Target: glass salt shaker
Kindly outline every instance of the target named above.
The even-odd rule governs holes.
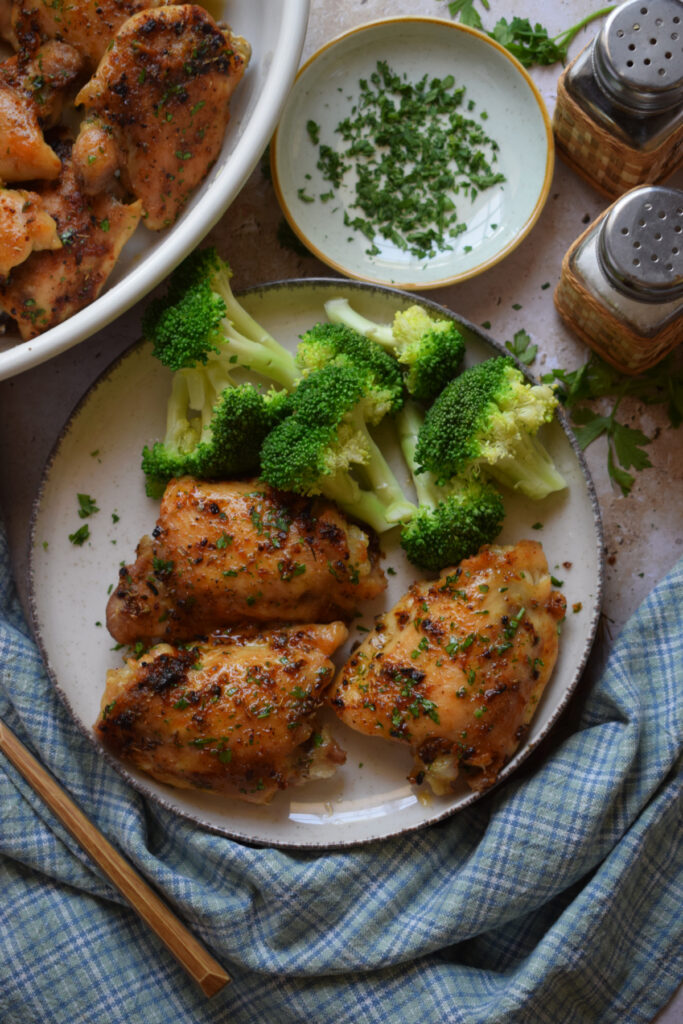
[[[626,374],[637,374],[659,362],[683,340],[683,191],[663,186],[642,186],[628,192],[601,214],[573,244],[564,257],[561,275],[554,297],[557,310],[569,327],[605,360]]]
[[[553,125],[558,151],[564,159],[604,194],[615,197],[639,184],[661,182],[683,163],[683,0],[631,0],[612,11],[599,33],[560,76]]]

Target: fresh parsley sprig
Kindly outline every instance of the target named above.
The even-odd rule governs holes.
[[[556,383],[560,400],[568,410],[575,429],[577,440],[582,450],[604,434],[608,443],[607,467],[610,477],[620,488],[624,495],[630,494],[635,478],[629,470],[639,471],[652,465],[645,448],[652,440],[640,430],[630,427],[616,417],[623,398],[632,397],[647,405],[663,404],[666,408],[671,426],[677,429],[683,422],[683,367],[670,356],[651,369],[637,376],[625,376],[594,354],[584,365],[573,371],[555,369],[542,377],[543,383]],[[606,398],[614,399],[608,412],[599,411],[585,403]]]
[[[529,19],[515,16],[508,22],[505,17],[498,19],[492,31],[486,34],[499,43],[515,56],[526,69],[536,65],[547,66],[559,62],[566,63],[569,46],[578,33],[590,23],[610,13],[616,5],[608,5],[586,16],[576,24],[553,37],[549,36],[548,30],[539,23],[532,25]],[[463,24],[482,30],[483,26],[481,17],[474,7],[474,0],[452,0],[448,5],[451,16]],[[491,9],[488,0],[481,0],[482,6],[487,10]]]

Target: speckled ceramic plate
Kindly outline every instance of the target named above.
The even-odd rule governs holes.
[[[326,44],[302,68],[291,91],[270,150],[273,178],[281,207],[292,228],[308,248],[324,262],[347,276],[408,289],[434,288],[470,278],[498,262],[518,245],[536,222],[549,192],[554,162],[553,138],[549,117],[541,97],[529,75],[509,52],[485,35],[460,24],[433,18],[404,17],[366,24]],[[393,71],[415,84],[426,75],[441,78],[454,75],[456,87],[465,86],[462,115],[478,122],[501,149],[493,169],[504,173],[506,181],[479,192],[474,200],[461,194],[454,198],[459,220],[468,228],[449,242],[453,246],[427,258],[418,258],[376,232],[372,240],[344,224],[346,215],[352,219],[361,212],[355,207],[356,159],[347,162],[350,167],[332,198],[321,201],[331,190],[318,165],[320,144],[339,154],[347,148],[335,127],[350,115],[360,93],[358,82],[375,71],[379,60],[385,61]],[[307,127],[311,122],[319,127],[319,140],[314,143]]]
[[[143,445],[163,435],[170,376],[151,355],[149,345],[137,344],[110,367],[83,398],[65,426],[48,463],[34,508],[31,538],[30,587],[33,624],[51,676],[77,722],[96,744],[92,726],[98,714],[107,669],[123,663],[103,625],[108,594],[122,561],[132,561],[137,542],[155,523],[159,503],[146,497],[138,460]],[[412,762],[409,752],[400,745],[354,733],[329,713],[330,726],[347,753],[347,763],[333,779],[281,792],[264,808],[160,785],[142,774],[114,763],[137,789],[197,823],[241,840],[286,847],[317,848],[351,845],[387,837],[441,820],[479,798],[464,785],[449,798],[430,797],[405,781]],[[535,504],[509,493],[505,496],[507,516],[501,542],[511,543],[528,536],[542,541],[552,572],[563,580],[568,607],[580,603],[580,611],[569,613],[563,632],[559,659],[524,745],[500,775],[506,780],[543,738],[564,710],[588,656],[598,621],[602,580],[602,549],[600,520],[592,484],[573,439],[558,420],[544,429],[544,439],[570,487]],[[406,293],[351,282],[301,280],[268,285],[245,293],[242,300],[251,313],[282,342],[294,347],[301,333],[324,315],[323,302],[341,294],[366,315],[385,322],[412,300]],[[372,615],[394,604],[418,573],[405,559],[394,532],[383,536],[384,564],[394,568],[386,594],[353,625],[349,644],[363,637],[358,627],[372,623]],[[500,353],[495,343],[473,325],[456,318],[467,336],[469,364]],[[67,537],[83,524],[77,513],[77,492],[94,497],[100,511],[89,519],[91,538],[81,547],[72,546]],[[426,308],[454,315],[420,298]]]
[[[206,0],[206,6],[215,18],[225,20],[235,33],[246,38],[253,48],[250,64],[231,101],[230,120],[219,157],[203,183],[195,190],[175,225],[168,230],[153,232],[140,225],[122,253],[100,296],[88,306],[60,324],[29,341],[21,341],[19,334],[12,329],[0,335],[0,380],[24,371],[49,359],[85,340],[124,312],[156,286],[198,243],[222,215],[239,192],[256,165],[268,143],[297,70],[308,22],[309,0]],[[10,52],[0,40],[0,59]]]

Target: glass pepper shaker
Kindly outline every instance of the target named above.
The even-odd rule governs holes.
[[[572,245],[563,259],[561,275],[554,297],[557,310],[568,326],[605,360],[625,374],[636,374],[656,364],[683,340],[683,191],[663,186],[642,186],[628,192],[602,213]]]
[[[565,70],[559,80],[553,126],[558,150],[562,158],[607,196],[616,197],[639,184],[661,182],[683,163],[683,0],[630,0],[613,11],[596,37]]]

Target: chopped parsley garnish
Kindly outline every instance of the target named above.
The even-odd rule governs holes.
[[[69,541],[76,546],[81,546],[89,539],[90,535],[89,525],[86,523],[73,533],[68,536]]]
[[[99,510],[95,500],[90,496],[86,494],[78,493],[77,498],[79,507],[78,514],[80,518],[86,518],[93,514],[97,513]]]
[[[485,133],[480,120],[466,116],[475,105],[471,100],[463,113],[465,86],[457,86],[453,75],[435,79],[427,74],[417,82],[409,82],[406,75],[397,73],[384,61],[378,61],[375,72],[359,81],[359,94],[348,115],[334,129],[342,140],[342,147],[318,144],[318,170],[334,191],[347,184],[347,172],[353,172],[353,195],[344,213],[344,224],[370,240],[369,255],[379,253],[375,240],[379,237],[421,259],[449,249],[466,227],[456,208],[456,201],[472,201],[479,192],[505,180],[504,175],[494,169],[499,145]],[[311,198],[302,187],[298,192],[299,198],[308,202]]]

